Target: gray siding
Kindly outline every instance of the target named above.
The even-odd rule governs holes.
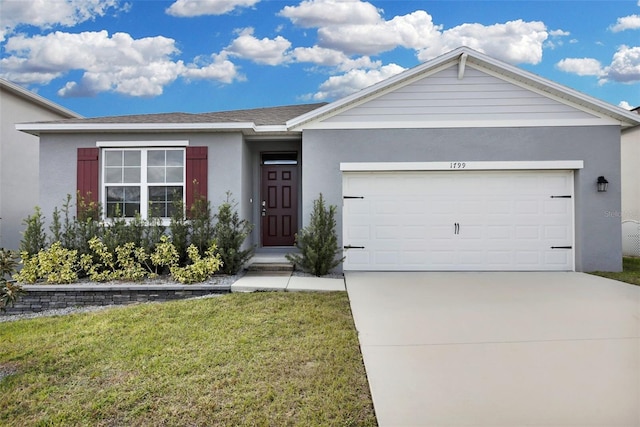
[[[575,174],[576,250],[576,271],[610,270],[618,272],[621,268],[621,243],[620,220],[610,213],[620,211],[620,129],[616,126],[593,127],[507,128],[425,129],[361,130],[304,130],[303,145],[303,226],[308,221],[313,201],[322,192],[328,203],[338,206],[338,235],[342,237],[342,175],[339,168],[341,162],[419,162],[442,161],[529,161],[584,160],[584,168]],[[609,191],[597,194],[595,182],[601,174],[609,180]]]
[[[459,122],[467,120],[535,120],[588,119],[594,116],[509,82],[490,75],[467,65],[463,80],[458,79],[458,66],[451,67],[394,90],[341,113],[324,121],[326,123],[353,123],[406,122],[435,122],[448,121]]]

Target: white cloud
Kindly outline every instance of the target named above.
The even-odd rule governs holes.
[[[614,32],[619,32],[627,30],[633,30],[640,29],[640,15],[635,15],[625,16],[627,17],[618,18],[616,24],[611,26],[610,30]]]
[[[434,24],[430,15],[423,11],[417,11],[407,15],[397,16],[391,20],[362,25],[340,25],[323,27],[318,30],[318,38],[320,46],[336,49],[351,54],[362,54],[367,55],[376,54],[394,49],[399,46],[415,49],[423,48],[437,41],[440,36],[441,27]]]
[[[549,32],[543,22],[518,20],[487,26],[480,24],[465,24],[443,31],[443,26],[435,24],[431,15],[421,9],[406,15],[400,15],[388,20],[383,19],[381,12],[369,3],[357,1],[308,0],[295,7],[285,7],[279,14],[290,19],[294,24],[304,27],[318,27],[318,46],[343,52],[347,54],[372,55],[402,47],[415,50],[419,59],[424,61],[461,46],[465,45],[511,63],[525,63],[536,64],[541,61],[543,45],[550,35],[557,37],[569,36],[569,32],[559,29]]]
[[[611,81],[622,83],[633,83],[640,82],[640,47],[629,47],[624,45],[619,47],[613,57],[610,65],[604,67],[598,60],[591,58],[570,58],[564,59],[557,63],[556,67],[563,71],[576,74],[582,76],[597,76],[601,84]]]
[[[98,16],[104,16],[109,9],[126,10],[130,6],[126,3],[121,5],[121,0],[30,0],[28,1],[3,1],[0,16],[0,42],[4,41],[6,36],[12,33],[15,28],[21,25],[30,25],[44,29],[48,29],[57,25],[70,27],[94,18]]]
[[[602,64],[598,60],[591,58],[567,58],[560,61],[556,64],[556,68],[562,71],[579,75],[580,76],[600,76],[602,73]]]
[[[336,25],[357,25],[374,24],[381,21],[380,11],[376,7],[369,3],[358,0],[306,0],[301,2],[298,6],[285,6],[278,15],[288,18],[296,25],[307,28],[314,27],[322,27]]]
[[[557,30],[553,30],[549,32],[549,36],[550,35],[554,37],[569,36],[570,34],[571,33],[560,29]]]
[[[635,107],[630,104],[626,101],[622,100],[618,105],[620,107],[627,110],[631,110]]]
[[[606,81],[614,81],[624,83],[629,83],[640,82],[640,47],[628,47],[623,45],[618,50],[613,57],[612,63],[606,68],[605,66],[603,80]]]
[[[292,56],[296,62],[303,63],[311,63],[322,66],[335,67],[341,71],[347,71],[358,68],[365,69],[378,68],[382,65],[380,61],[372,61],[370,57],[366,56],[353,59],[348,56],[341,51],[319,47],[320,46],[314,46],[310,48],[305,47],[295,48],[292,53]]]
[[[528,22],[520,20],[488,26],[480,24],[464,24],[444,31],[436,43],[427,46],[419,52],[418,57],[422,61],[430,59],[454,49],[462,45],[472,48],[495,58],[511,63],[521,63],[538,64],[542,59],[542,53],[543,45],[548,36],[544,23],[536,21]]]
[[[259,64],[274,65],[278,65],[289,61],[287,53],[291,46],[291,42],[279,35],[273,39],[265,38],[259,39],[253,36],[254,28],[246,28],[239,31],[239,35],[230,45],[225,48],[224,52],[230,55],[251,60]]]
[[[156,96],[162,94],[164,87],[180,77],[212,79],[228,83],[238,78],[236,67],[223,56],[213,56],[212,61],[202,65],[193,63],[186,67],[182,60],[174,60],[173,57],[179,53],[174,40],[160,36],[136,39],[125,33],[116,33],[111,36],[105,31],[74,34],[58,32],[30,37],[20,35],[10,38],[5,45],[5,51],[10,55],[0,60],[0,67],[3,77],[15,82],[25,84],[46,84],[73,71],[82,71],[82,78],[78,81],[69,81],[58,92],[60,96],[92,96],[102,92],[113,92],[134,96]]]
[[[165,10],[167,14],[178,17],[191,17],[207,15],[222,15],[230,12],[236,9],[252,7],[261,0],[176,0],[170,7]]]
[[[246,79],[239,74],[237,67],[232,62],[228,60],[226,54],[212,54],[210,60],[205,60],[198,58],[192,63],[187,66],[182,73],[183,78],[194,79],[215,80],[228,85],[234,81]]]
[[[393,76],[405,70],[403,67],[395,64],[389,64],[373,70],[352,70],[342,75],[331,77],[323,83],[321,85],[318,92],[306,97],[317,101],[321,101],[334,99],[346,96]]]

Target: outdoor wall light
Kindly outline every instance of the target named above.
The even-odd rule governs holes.
[[[606,192],[608,187],[608,182],[605,178],[604,176],[599,176],[597,180],[597,191],[600,192]]]

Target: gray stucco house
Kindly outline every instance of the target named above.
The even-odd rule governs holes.
[[[314,200],[322,192],[328,203],[338,206],[338,231],[345,254],[344,270],[545,270],[584,271],[621,269],[621,220],[612,213],[621,211],[621,131],[640,125],[639,116],[463,47],[333,103],[199,114],[180,113],[65,120],[17,125],[20,130],[40,136],[40,176],[39,205],[47,213],[77,190],[101,202],[109,216],[117,207],[126,214],[166,214],[171,208],[171,195],[181,195],[189,204],[195,191],[207,195],[214,207],[224,199],[226,190],[233,192],[241,215],[256,224],[251,240],[263,250],[293,246],[295,233],[308,220]],[[607,191],[598,191],[599,176],[608,181]]]
[[[18,249],[22,238],[23,220],[32,213],[38,202],[39,170],[38,138],[16,130],[15,124],[21,122],[77,118],[81,116],[40,96],[4,79],[0,79],[0,247],[14,250]]]

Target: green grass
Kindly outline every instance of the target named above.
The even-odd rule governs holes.
[[[623,257],[623,272],[595,272],[591,274],[593,274],[604,277],[624,282],[636,285],[640,285],[640,257]]]
[[[201,425],[302,426],[376,426],[372,402],[346,293],[254,293],[225,295],[217,298],[113,308],[101,312],[0,323],[0,365],[17,372],[0,381],[0,426],[90,425],[95,426]]]

